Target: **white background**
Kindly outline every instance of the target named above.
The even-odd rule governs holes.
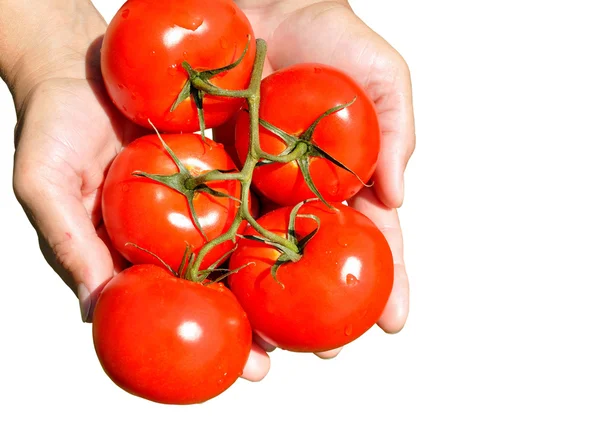
[[[81,323],[76,299],[44,263],[34,233],[11,192],[14,113],[8,90],[0,86],[0,273],[0,436],[122,437],[245,436],[255,437],[346,436],[440,437],[546,436],[600,436],[600,346],[600,217],[598,210],[600,187],[600,33],[593,1],[515,1],[353,0],[355,11],[405,55],[413,74],[418,145],[407,174],[406,202],[400,213],[406,239],[406,259],[412,286],[412,309],[404,332],[390,337],[375,328],[331,361],[278,351],[272,354],[272,371],[261,384],[240,381],[220,397],[204,405],[181,407],[157,405],[128,395],[110,382],[96,360],[89,326]],[[96,2],[108,20],[118,8],[119,0]]]

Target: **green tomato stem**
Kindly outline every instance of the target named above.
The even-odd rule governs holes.
[[[282,163],[288,163],[296,160],[301,158],[307,153],[308,149],[308,144],[302,141],[299,141],[294,148],[289,154],[281,156],[282,155],[274,155],[266,153],[262,151],[260,153],[260,158],[268,160],[273,162]]]
[[[284,157],[286,161],[282,161],[277,157],[262,152],[259,142],[259,121],[260,87],[267,48],[265,40],[257,39],[256,44],[256,56],[250,83],[246,90],[225,90],[200,80],[196,81],[192,80],[193,86],[211,95],[235,98],[243,97],[247,100],[250,119],[250,146],[246,160],[241,170],[235,173],[212,172],[208,175],[202,175],[193,179],[191,185],[199,185],[210,181],[225,180],[239,180],[241,187],[241,204],[231,225],[227,232],[208,242],[200,249],[191,267],[189,267],[185,275],[186,279],[194,281],[201,281],[200,265],[205,256],[217,246],[228,241],[235,241],[239,228],[244,220],[245,220],[262,235],[266,238],[287,248],[293,252],[300,253],[299,248],[295,243],[264,228],[252,217],[249,209],[250,189],[253,172],[260,159],[266,159],[279,162],[289,162],[295,160],[295,151]]]

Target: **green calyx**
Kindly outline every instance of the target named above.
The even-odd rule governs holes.
[[[205,139],[205,129],[206,129],[203,105],[204,96],[208,94],[211,95],[229,97],[244,97],[247,95],[243,91],[231,90],[223,90],[211,83],[211,79],[236,67],[241,63],[248,51],[250,42],[250,35],[248,35],[248,39],[244,49],[240,57],[231,64],[225,66],[220,68],[207,70],[196,70],[186,61],[182,62],[182,67],[187,71],[188,78],[170,110],[172,112],[184,101],[190,97],[194,100],[198,113],[201,134],[203,139]]]
[[[287,145],[286,149],[278,155],[262,154],[268,157],[258,164],[265,165],[275,163],[287,163],[291,161],[295,161],[303,176],[306,183],[315,196],[329,208],[333,208],[324,198],[316,186],[310,172],[310,165],[313,158],[320,158],[328,161],[350,173],[358,179],[364,186],[368,186],[354,171],[338,160],[329,154],[313,141],[314,132],[319,123],[325,118],[352,105],[356,101],[356,97],[349,102],[332,108],[326,111],[322,114],[299,136],[294,136],[287,133],[281,129],[264,120],[260,119],[260,123],[263,127],[277,136]]]
[[[219,171],[210,171],[203,175],[196,177],[192,176],[189,171],[166,143],[160,134],[149,120],[149,122],[153,127],[163,147],[178,168],[178,172],[170,175],[164,175],[152,174],[140,171],[133,172],[134,176],[144,177],[160,183],[180,193],[186,198],[194,224],[205,240],[209,240],[202,228],[197,215],[194,204],[194,199],[197,193],[204,193],[216,197],[224,197],[232,199],[238,202],[242,202],[226,193],[221,192],[212,188],[207,185],[207,181],[214,177]]]
[[[239,65],[249,48],[249,41],[241,56],[232,64],[219,69],[203,71],[196,70],[186,63],[182,64],[189,76],[171,111],[188,98],[193,98],[199,112],[200,127],[204,138],[204,118],[203,99],[206,95],[233,98],[244,98],[247,103],[250,125],[249,151],[241,170],[214,170],[193,177],[157,132],[162,145],[178,168],[173,175],[160,175],[143,172],[133,172],[139,177],[158,182],[178,192],[186,198],[190,213],[199,232],[206,239],[194,208],[194,198],[198,192],[215,197],[225,197],[236,200],[240,204],[228,230],[203,245],[195,252],[187,245],[177,272],[161,261],[172,274],[184,279],[204,284],[217,282],[247,266],[242,266],[232,271],[218,267],[237,249],[236,243],[238,238],[257,240],[276,248],[280,254],[271,269],[271,274],[277,283],[284,287],[277,278],[278,269],[286,263],[296,263],[301,259],[307,246],[319,230],[320,222],[318,216],[298,213],[306,202],[320,200],[330,207],[314,186],[310,173],[310,163],[313,158],[323,158],[353,174],[351,170],[321,149],[313,140],[314,130],[322,119],[351,105],[355,100],[326,111],[300,136],[292,136],[259,118],[260,88],[267,47],[264,40],[256,39],[256,55],[249,85],[245,90],[228,90],[217,87],[211,81],[214,77]],[[296,161],[306,180],[318,199],[312,199],[296,205],[291,211],[286,236],[270,231],[259,224],[249,210],[250,194],[253,172],[257,166],[272,163],[287,163]],[[280,155],[267,154],[260,148],[259,133],[261,124],[283,139],[288,146]],[[238,181],[240,185],[240,200],[234,198],[228,194],[211,188],[209,184],[215,181]],[[211,251],[227,242],[233,242],[235,247],[206,268],[201,269],[202,262]],[[298,218],[312,219],[316,224],[316,228],[305,236],[297,236],[296,223]],[[238,233],[245,220],[259,235],[242,236]],[[157,255],[140,248],[158,259]]]
[[[253,263],[251,262],[233,270],[218,268],[237,248],[237,245],[222,256],[206,269],[197,271],[197,282],[206,286],[219,282],[227,277],[240,271]],[[186,243],[186,248],[180,266],[176,272],[161,258],[156,254],[147,249],[141,247],[133,243],[128,242],[124,246],[132,246],[139,250],[148,254],[155,258],[166,269],[174,276],[181,278],[186,278],[192,268],[195,258],[190,245]],[[209,277],[215,273],[219,274],[213,280]]]
[[[320,227],[320,219],[314,215],[302,215],[298,214],[301,207],[308,202],[314,201],[317,199],[310,199],[298,203],[291,211],[288,226],[286,240],[293,243],[297,247],[297,251],[293,251],[288,248],[270,240],[260,235],[248,235],[238,236],[246,239],[258,241],[276,248],[281,254],[271,268],[271,274],[274,280],[283,288],[286,287],[277,279],[277,273],[280,267],[285,264],[291,262],[296,263],[301,259],[305,248],[310,241],[317,233]],[[317,225],[315,229],[307,235],[299,239],[296,232],[296,218],[309,218],[316,222]]]

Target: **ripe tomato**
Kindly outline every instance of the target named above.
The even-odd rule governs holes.
[[[137,171],[162,175],[171,175],[178,171],[177,166],[162,145],[157,135],[149,135],[135,140],[120,152],[111,165],[104,184],[102,198],[102,209],[106,229],[116,249],[134,264],[160,264],[156,257],[128,243],[134,244],[157,255],[173,269],[177,271],[188,243],[195,253],[207,242],[194,223],[186,197],[173,189],[147,178],[131,175]],[[205,144],[199,134],[173,134],[161,136],[193,177],[214,169],[228,170],[236,167],[221,145],[207,138]],[[203,232],[211,240],[226,232],[232,224],[239,205],[235,200],[198,192],[194,196],[193,204]],[[240,184],[236,181],[209,182],[209,187],[240,199]],[[213,249],[202,262],[202,268],[208,267],[233,247],[232,242],[226,242]]]
[[[228,278],[230,287],[247,313],[253,329],[268,342],[287,350],[306,352],[326,351],[349,343],[367,331],[380,317],[391,292],[393,280],[393,263],[390,249],[383,235],[366,216],[342,204],[333,204],[337,210],[330,210],[321,203],[312,202],[301,207],[300,215],[312,214],[320,218],[320,229],[305,248],[302,258],[296,263],[287,263],[280,266],[276,274],[283,287],[273,279],[270,270],[281,253],[272,246],[252,240],[242,240],[230,260],[230,268],[235,269],[245,264],[253,263]],[[291,207],[272,211],[258,220],[263,227],[284,236],[288,226]],[[296,232],[299,240],[315,229],[316,223],[312,219],[297,217]],[[248,235],[257,235],[254,229],[246,229]]]
[[[230,291],[221,282],[207,287],[172,276],[164,269],[151,265],[136,265],[124,271],[111,280],[99,296],[93,315],[93,336],[96,353],[107,375],[119,386],[130,393],[156,402],[174,404],[187,404],[203,402],[225,391],[241,375],[250,352],[252,333],[246,314]]]
[[[243,89],[248,85],[253,65],[256,47],[252,27],[244,14],[232,0],[192,0],[158,1],[129,0],[122,6],[108,26],[103,42],[101,61],[102,72],[108,92],[116,106],[131,120],[149,128],[148,119],[152,121],[160,131],[177,132],[191,132],[199,130],[199,123],[196,108],[192,99],[188,98],[171,113],[170,109],[189,76],[180,65],[186,60],[196,71],[220,68],[231,64],[241,56],[250,36],[248,51],[239,65],[231,70],[215,76],[211,81],[214,85],[228,89]],[[215,97],[204,97],[206,128],[217,126],[224,122],[241,107],[243,100]]]
[[[328,66],[316,64],[299,64],[278,71],[264,79],[261,86],[260,118],[289,134],[299,137],[322,114],[328,110],[356,99],[352,105],[325,118],[318,124],[314,132],[313,141],[326,152],[353,171],[365,182],[370,179],[375,169],[380,148],[380,130],[374,105],[363,89],[351,78],[341,71]],[[256,169],[253,179],[254,186],[262,194],[280,205],[293,205],[303,200],[316,197],[305,183],[297,162],[285,164],[269,164]],[[351,173],[322,158],[310,158],[310,173],[317,188],[327,201],[343,201],[355,195],[362,187],[362,183]],[[249,132],[248,114],[241,112],[236,123],[236,147],[240,159],[244,161],[248,152]],[[281,138],[260,127],[260,146],[264,151],[273,155],[279,155],[287,146]]]

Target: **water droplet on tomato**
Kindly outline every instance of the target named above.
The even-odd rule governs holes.
[[[172,64],[168,69],[168,74],[172,76],[175,76],[177,73],[178,65],[176,64]]]
[[[221,379],[219,379],[218,382],[219,385],[223,384],[223,380]]]
[[[187,51],[183,51],[183,57],[186,58],[187,58],[188,54],[188,52]]]
[[[346,277],[346,284],[349,286],[353,286],[359,283],[359,280],[352,274],[347,274]]]
[[[186,16],[180,16],[175,25],[179,27],[193,32],[197,30],[203,24],[204,18],[190,13]]]
[[[152,56],[156,55],[156,51],[154,50],[151,51],[151,56]]]
[[[133,101],[137,100],[137,95],[134,93],[132,93],[131,97]]]
[[[228,48],[229,45],[226,39],[224,38],[220,38],[220,40],[219,40],[221,48],[225,49]]]
[[[197,31],[196,30],[202,25],[204,21],[204,18],[202,17],[198,17],[194,19],[193,20],[191,23],[191,30]]]
[[[122,84],[118,84],[118,88],[120,89],[124,89],[124,85]]]
[[[123,111],[126,112],[128,111],[125,105],[123,105],[122,108]]]
[[[121,187],[122,192],[126,193],[127,192],[130,190],[129,184],[123,184]]]
[[[130,10],[129,9],[125,9],[121,14],[121,15],[123,19],[127,19],[130,13]]]
[[[353,330],[353,329],[352,325],[349,325],[345,327],[344,332],[346,336],[350,336],[352,334]]]

